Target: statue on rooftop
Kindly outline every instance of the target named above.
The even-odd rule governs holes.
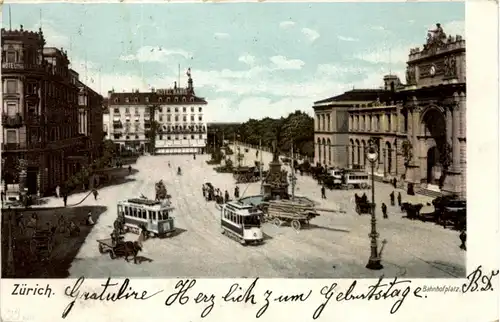
[[[447,37],[443,30],[440,23],[436,23],[436,29],[428,31],[428,35],[427,42],[428,45],[435,44],[440,44],[445,42]]]

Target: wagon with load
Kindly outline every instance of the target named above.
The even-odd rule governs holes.
[[[339,212],[332,209],[314,207],[316,206],[313,203],[290,200],[272,200],[262,203],[260,206],[264,213],[264,220],[273,223],[277,226],[281,226],[284,222],[288,224],[297,231],[301,229],[302,226],[309,226],[310,220],[320,215],[318,211],[331,212]]]

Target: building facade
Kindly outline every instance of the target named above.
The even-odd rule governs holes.
[[[78,133],[78,75],[69,68],[69,62],[66,52],[62,49],[44,47],[45,42],[42,30],[35,32],[25,31],[21,25],[20,30],[1,30],[2,46],[2,83],[3,89],[2,106],[2,180],[5,186],[9,184],[17,184],[21,190],[33,195],[42,195],[53,192],[57,185],[61,185],[79,170],[82,164],[80,159],[81,151],[85,149],[85,138]]]
[[[79,91],[78,96],[78,119],[79,133],[85,135],[88,139],[87,143],[88,157],[92,160],[96,160],[101,156],[104,137],[103,122],[103,97],[86,85],[79,81],[78,86]]]
[[[316,152],[315,161],[325,165],[366,169],[365,153],[370,141],[374,142],[379,148],[379,159],[375,167],[376,175],[386,180],[394,178],[424,189],[456,194],[464,196],[466,192],[466,97],[465,40],[460,36],[446,36],[439,23],[422,49],[416,48],[410,50],[406,73],[406,84],[402,84],[395,75],[384,76],[384,88],[377,90],[354,90],[332,98],[316,102],[314,106],[317,122],[323,123],[323,114],[341,110],[348,119],[348,143],[344,153],[346,162],[329,163],[324,151],[329,151],[328,138],[333,142],[332,136],[338,136],[345,140],[345,133],[332,126],[330,131],[322,132],[317,126],[315,136]]]
[[[189,72],[188,87],[179,89],[176,84],[174,88],[153,90],[149,93],[136,91],[125,93],[116,93],[111,91],[108,98],[110,122],[109,127],[110,138],[122,149],[131,149],[139,151],[149,151],[158,154],[171,154],[204,153],[207,139],[206,112],[207,102],[202,98],[195,95],[192,79]]]

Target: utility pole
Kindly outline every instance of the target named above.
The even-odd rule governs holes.
[[[262,156],[262,143],[260,138],[259,141],[259,152],[260,156],[259,169],[259,174],[261,186],[261,194],[262,192],[262,187],[263,183],[262,172],[263,165]]]
[[[234,160],[234,164],[235,166],[237,162],[236,157],[237,150],[236,145],[236,133],[233,133],[234,151],[235,150],[234,152],[233,150]]]
[[[291,150],[291,177],[292,195],[292,200],[294,200],[295,194],[295,183],[296,179],[295,177],[294,160],[295,162],[294,155],[293,141],[292,139]]]

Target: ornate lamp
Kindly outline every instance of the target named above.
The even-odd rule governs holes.
[[[372,191],[371,208],[371,231],[369,235],[370,239],[370,257],[366,268],[373,270],[379,270],[383,268],[378,252],[378,247],[377,240],[379,236],[376,228],[375,203],[374,170],[375,165],[379,157],[378,153],[378,149],[372,140],[366,152],[366,159],[370,162],[371,166],[371,170],[372,182],[371,187]]]

